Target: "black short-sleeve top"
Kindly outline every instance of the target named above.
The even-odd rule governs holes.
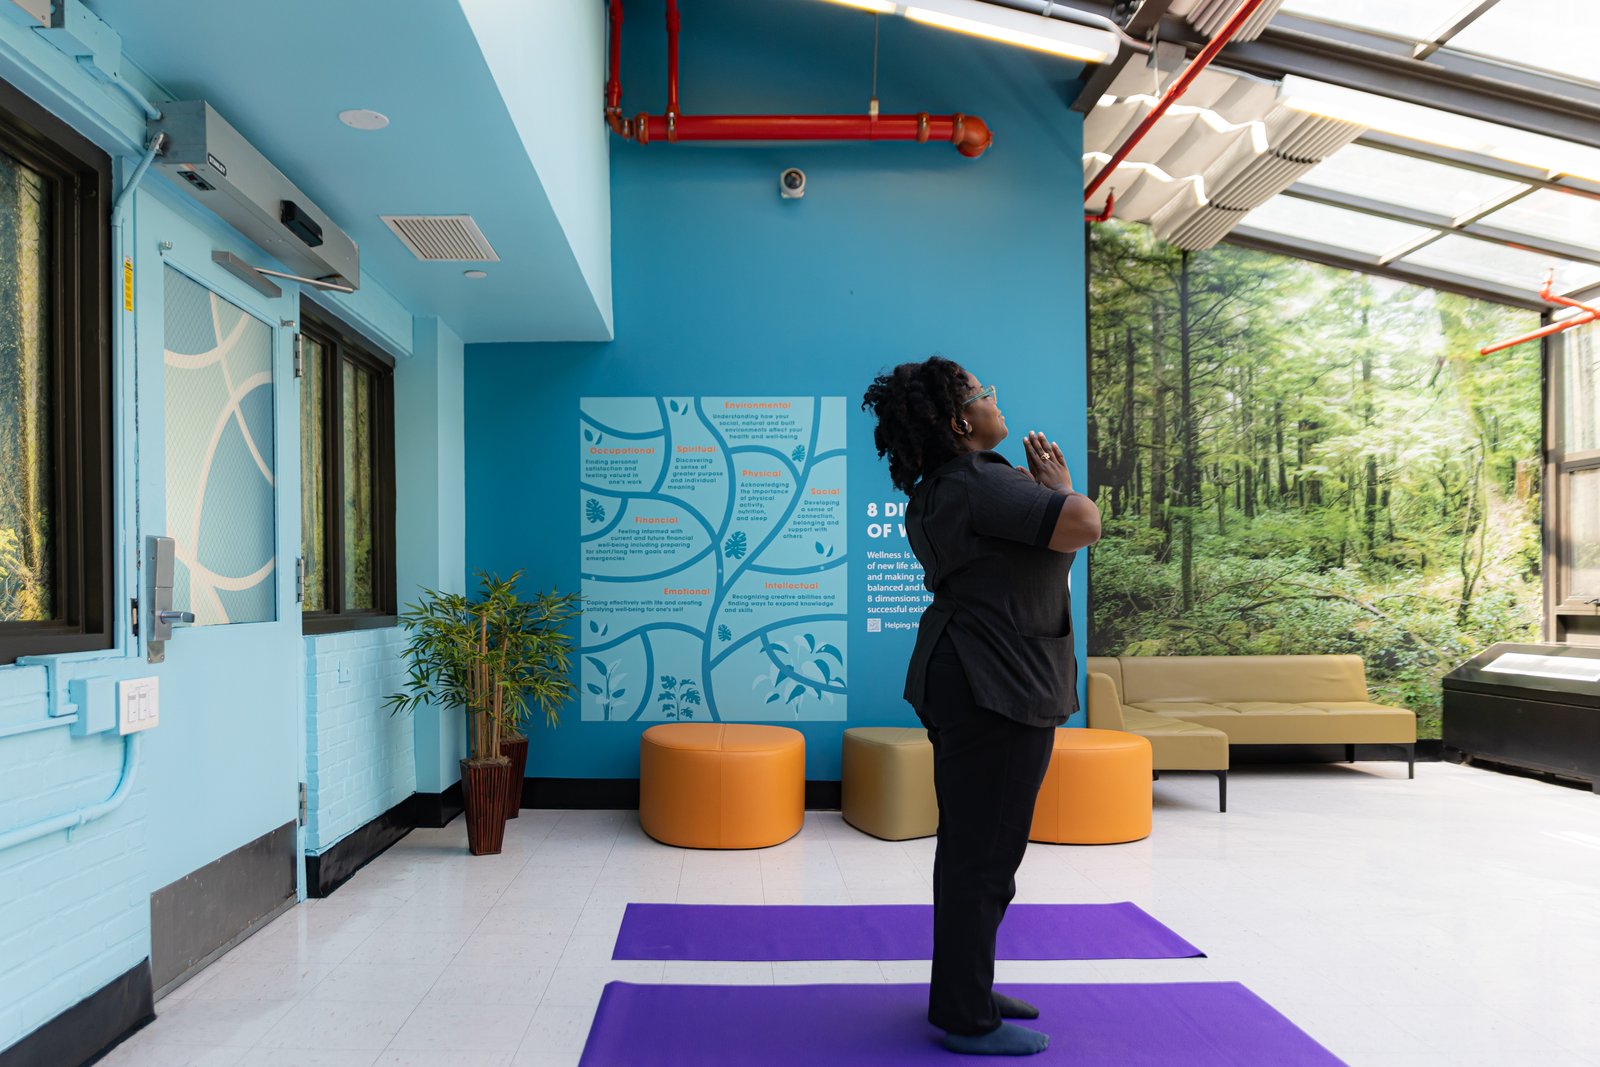
[[[1074,555],[1047,548],[1066,495],[1041,486],[994,451],[962,454],[922,478],[906,510],[906,536],[925,573],[924,585],[935,597],[922,616],[904,694],[915,709],[923,707],[928,660],[942,635],[949,633],[980,707],[1030,725],[1059,725],[1078,707],[1068,576]]]

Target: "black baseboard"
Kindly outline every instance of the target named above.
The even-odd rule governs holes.
[[[140,963],[77,1004],[58,1015],[10,1047],[0,1051],[0,1067],[72,1067],[96,1062],[124,1039],[154,1019],[152,975],[149,958]]]
[[[443,828],[464,811],[464,803],[461,785],[459,781],[439,793],[416,793],[411,799],[414,826],[418,828]]]
[[[297,899],[296,872],[300,862],[295,821],[290,821],[150,894],[151,970],[156,991],[172,989]]]
[[[319,854],[305,856],[307,895],[314,898],[325,898],[362,868],[397,842],[417,826],[416,802],[421,794],[414,794],[355,830]]]
[[[805,806],[807,810],[817,810],[836,811],[842,808],[842,787],[840,781],[808,780],[805,785]]]
[[[535,809],[582,810],[637,810],[640,800],[640,787],[638,778],[615,779],[530,777],[524,779],[521,807]]]
[[[638,810],[640,798],[639,780],[635,778],[612,779],[530,777],[524,780],[522,807],[530,809],[583,810]],[[805,805],[808,810],[839,810],[841,801],[841,789],[839,781],[806,781]]]

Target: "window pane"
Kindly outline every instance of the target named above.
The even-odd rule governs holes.
[[[1448,235],[1402,258],[1397,265],[1415,264],[1487,281],[1532,295],[1536,294],[1553,268],[1555,293],[1566,293],[1585,289],[1600,280],[1600,267],[1456,235]]]
[[[0,476],[0,622],[49,620],[55,613],[51,564],[53,509],[51,486],[50,293],[51,186],[43,177],[5,153],[0,153]]]
[[[372,610],[375,606],[375,583],[373,553],[374,519],[373,376],[370,372],[346,360],[343,364],[343,438],[344,608],[351,611]]]
[[[1375,258],[1428,236],[1432,230],[1296,198],[1279,195],[1249,213],[1240,225],[1240,229],[1257,231],[1294,240],[1301,240],[1362,253]]]
[[[1562,452],[1569,453],[1600,449],[1600,325],[1572,328],[1562,335],[1565,371],[1563,386],[1564,403]]]
[[[1525,188],[1523,184],[1440,163],[1416,159],[1402,154],[1354,144],[1344,147],[1309,171],[1297,184],[1357,195],[1373,200],[1429,212],[1455,219]]]
[[[1449,48],[1473,52],[1508,63],[1541,69],[1590,82],[1596,82],[1594,47],[1594,9],[1592,0],[1502,0],[1450,41]]]
[[[167,531],[175,541],[174,609],[193,611],[199,625],[269,621],[277,618],[275,460],[272,328],[168,265],[164,272],[164,364],[166,509]]]
[[[1545,189],[1530,194],[1482,218],[1484,224],[1538,237],[1542,237],[1590,249],[1600,248],[1600,203],[1577,194]]]
[[[1463,0],[1411,0],[1405,3],[1397,3],[1392,0],[1286,0],[1281,9],[1287,13],[1312,17],[1386,34],[1410,41],[1422,40],[1441,28],[1447,20],[1461,10]]]
[[[1588,598],[1600,596],[1600,469],[1587,469],[1574,472],[1570,479],[1569,513],[1570,517],[1571,581],[1568,596]]]
[[[302,549],[305,569],[303,612],[328,610],[326,545],[327,535],[327,516],[325,511],[326,461],[323,417],[326,407],[325,345],[308,335],[302,335],[303,372],[300,409],[301,461]]]

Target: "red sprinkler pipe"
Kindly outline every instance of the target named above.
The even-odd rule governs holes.
[[[1600,320],[1600,309],[1551,293],[1554,274],[1552,270],[1540,292],[1540,297],[1550,303],[1581,309],[1584,314],[1546,326],[1519,337],[1480,348],[1480,355],[1486,356],[1514,346],[1556,334],[1575,327]]]
[[[677,116],[679,112],[678,91],[679,51],[678,39],[681,22],[676,0],[667,0],[666,11],[666,23],[668,39],[668,98],[666,112],[667,116]]]
[[[1097,214],[1085,213],[1084,219],[1085,223],[1102,223],[1108,221],[1113,215],[1115,200],[1115,191],[1113,188],[1108,194],[1106,204],[1103,210]]]
[[[1172,104],[1184,94],[1198,75],[1203,71],[1265,0],[1244,0],[1231,18],[1191,62],[1136,129],[1114,153],[1085,191],[1084,196],[1086,204],[1098,189],[1104,184]]]
[[[926,113],[901,115],[809,115],[687,116],[680,114],[678,100],[678,34],[680,22],[676,0],[667,0],[668,74],[668,102],[664,115],[640,114],[629,120],[621,117],[620,58],[621,0],[609,0],[611,29],[610,70],[607,83],[606,114],[610,128],[620,136],[644,145],[656,141],[809,141],[813,140],[949,142],[970,159],[980,156],[992,144],[993,134],[980,117],[960,114],[931,116]]]
[[[605,114],[608,125],[617,134],[626,136],[625,123],[621,116],[620,60],[623,14],[621,2],[609,4],[610,32],[608,77],[606,87],[606,99]]]

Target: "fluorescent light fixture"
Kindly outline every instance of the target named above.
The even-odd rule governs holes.
[[[910,20],[987,39],[1045,52],[1088,63],[1103,63],[1116,53],[1118,44],[1114,36],[1106,31],[971,0],[918,0],[903,6],[903,14]]]
[[[1281,103],[1292,110],[1337,119],[1410,140],[1449,148],[1544,170],[1547,177],[1563,174],[1600,181],[1600,151],[1552,137],[1513,129],[1501,125],[1379,95],[1286,74],[1282,82]]]
[[[897,4],[891,0],[829,0],[829,2],[841,5],[879,14],[893,15],[897,13]]]

